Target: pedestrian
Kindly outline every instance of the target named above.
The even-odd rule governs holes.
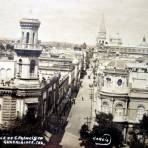
[[[84,100],[83,96],[82,98],[82,102]]]

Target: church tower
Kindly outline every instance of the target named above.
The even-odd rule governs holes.
[[[42,50],[41,49],[38,43],[38,30],[40,26],[40,21],[37,19],[25,19],[27,18],[20,20],[21,33],[21,37],[20,42],[16,45],[15,49],[17,56],[17,77],[25,79],[36,78],[38,77],[38,58],[40,55]]]
[[[106,44],[106,29],[105,25],[104,14],[103,14],[101,19],[100,26],[97,39],[97,45],[102,45]]]
[[[22,48],[36,48],[38,43],[38,31],[40,24],[39,20],[35,19],[22,19],[20,22],[22,36],[21,34],[21,42]]]

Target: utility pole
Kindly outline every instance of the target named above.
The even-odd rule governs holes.
[[[92,118],[92,106],[93,96],[94,98],[93,93],[93,84],[91,84],[89,85],[90,89],[90,94],[91,106],[91,111],[90,118]]]
[[[89,128],[92,128],[93,124],[92,126],[93,120],[93,108],[94,94],[94,84],[91,84],[89,85],[90,89],[90,93],[91,107],[90,115],[91,123],[91,127]]]

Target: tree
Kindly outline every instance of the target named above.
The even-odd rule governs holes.
[[[140,122],[139,127],[139,131],[143,137],[144,144],[147,146],[148,146],[148,142],[147,144],[148,138],[148,114],[144,114],[142,120]]]
[[[138,148],[136,147],[141,148],[147,147],[146,140],[148,136],[148,115],[144,114],[142,120],[139,121],[141,122],[133,127],[135,128],[131,131],[129,133],[128,146],[129,144],[130,148]]]
[[[84,124],[83,124],[80,130],[80,137],[83,139],[87,139],[89,135],[89,130],[88,125]]]
[[[137,134],[134,130],[132,131],[130,131],[129,133],[129,137],[128,141],[129,139],[128,144],[130,147],[131,148],[144,148],[144,144],[142,143],[140,143],[142,142],[138,139]]]
[[[102,145],[97,145],[95,139],[94,141],[94,136],[97,140],[97,138],[104,137],[104,134],[108,135],[108,139],[110,136],[111,140],[111,144],[110,142],[108,146],[105,147],[113,147],[111,146],[120,147],[122,145],[123,141],[123,137],[121,129],[118,129],[113,122],[113,118],[112,114],[107,114],[100,112],[102,113],[97,114],[96,117],[96,125],[94,125],[92,130],[89,130],[88,126],[86,124],[82,125],[81,129],[80,130],[80,136],[82,141],[81,145],[84,145],[86,147],[99,147]]]
[[[148,136],[148,115],[146,114],[144,114],[142,120],[140,122],[140,129],[143,133],[144,134]]]

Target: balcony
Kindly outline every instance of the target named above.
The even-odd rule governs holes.
[[[2,88],[6,88],[15,86],[14,81],[13,79],[11,80],[6,81],[2,80],[0,82],[0,87]]]
[[[37,49],[41,50],[41,48],[40,44],[21,44],[19,43],[15,45],[14,48],[17,49],[31,49],[34,50],[32,49],[37,50]]]

